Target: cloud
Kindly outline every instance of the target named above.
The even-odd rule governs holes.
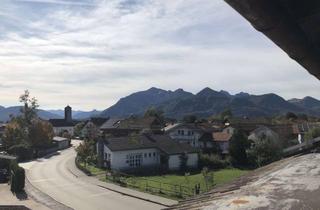
[[[311,95],[319,98],[319,82],[305,71],[270,41],[252,28],[246,21],[222,1],[202,0],[140,0],[85,0],[81,1],[53,0],[16,0],[5,1],[0,9],[0,30],[4,32],[0,36],[0,80],[7,88],[1,88],[0,93],[4,96],[0,105],[16,104],[18,95],[25,89],[30,89],[31,93],[39,98],[41,105],[46,108],[60,108],[67,104],[71,104],[77,109],[106,108],[127,94],[154,86],[166,89],[182,88],[195,92],[206,86],[218,89],[225,89],[233,93],[245,91],[257,94],[269,92],[275,92],[287,98]]]

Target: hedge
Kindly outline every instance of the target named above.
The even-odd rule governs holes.
[[[14,193],[22,192],[24,190],[25,184],[25,172],[24,168],[23,168],[19,166],[18,165],[16,161],[12,161],[11,165],[10,166],[11,174],[10,179],[11,187],[11,191]]]

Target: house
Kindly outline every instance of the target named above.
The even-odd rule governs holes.
[[[248,135],[248,139],[254,142],[256,142],[260,140],[262,138],[267,138],[271,139],[275,141],[279,141],[279,135],[271,129],[265,126],[260,126],[260,127],[251,132],[249,136]]]
[[[55,136],[52,141],[53,141],[53,143],[57,144],[59,150],[62,150],[68,148],[70,145],[70,139],[62,137],[56,136]]]
[[[164,130],[165,134],[169,135],[171,138],[180,143],[185,143],[197,148],[200,147],[199,142],[200,137],[203,135],[203,131],[193,123],[179,123],[171,125],[170,125],[165,128]]]
[[[146,132],[158,134],[162,133],[162,129],[163,127],[161,122],[155,117],[130,117],[126,119],[115,118],[111,118],[103,124],[100,128],[100,130],[106,135],[119,136],[126,136],[132,133],[137,133]]]
[[[293,135],[297,138],[298,138],[299,143],[302,143],[304,140],[305,134],[311,130],[315,128],[320,128],[320,123],[311,123],[305,122],[307,123],[301,123],[292,125],[292,129]]]
[[[182,163],[182,156],[186,157],[186,166],[189,168],[198,168],[198,150],[186,144],[181,144],[174,141],[167,135],[153,134],[137,134],[135,135],[116,137],[109,137],[98,142],[97,145],[98,156],[102,157],[104,164],[104,166],[113,170],[126,171],[136,171],[140,169],[148,168],[173,170],[179,170]]]
[[[212,133],[213,141],[216,145],[217,144],[220,150],[221,154],[225,155],[228,154],[229,154],[229,143],[232,137],[233,133],[227,132],[230,130],[224,130],[226,131],[218,132],[214,132]]]
[[[69,134],[69,135],[73,136],[74,132],[74,127],[76,123],[76,122],[72,120],[72,109],[70,106],[66,106],[68,107],[65,107],[65,115],[64,119],[51,119],[48,121],[52,124],[55,135],[59,135],[60,136],[65,133]]]
[[[84,126],[81,130],[80,134],[82,138],[84,138],[88,137],[90,130],[94,132],[99,133],[100,131],[101,126],[106,122],[108,121],[108,118],[98,117],[92,117],[94,118],[89,118],[91,119],[87,121]]]

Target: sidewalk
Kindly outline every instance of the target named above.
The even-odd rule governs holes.
[[[102,188],[103,188],[119,193],[123,195],[128,196],[139,199],[158,204],[162,205],[166,207],[177,204],[179,202],[174,200],[173,200],[154,195],[138,191],[132,189],[119,186],[111,183],[107,183],[99,180],[97,178],[88,176],[78,169],[75,164],[74,159],[72,159],[73,162],[68,163],[68,170],[76,177],[84,180]]]
[[[44,205],[41,204],[36,202],[28,197],[28,195],[22,193],[22,194],[17,195],[13,195],[11,191],[10,192],[10,187],[9,185],[5,183],[6,184],[0,184],[0,205],[19,206],[24,206],[30,209],[45,210],[49,210],[49,208]]]

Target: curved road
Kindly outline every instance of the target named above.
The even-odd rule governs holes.
[[[77,210],[103,210],[107,209],[116,210],[127,209],[134,210],[161,209],[163,206],[127,196],[99,187],[89,182],[87,177],[81,173],[77,174],[77,170],[74,170],[74,164],[75,155],[74,147],[63,151],[58,155],[53,156],[49,158],[43,158],[29,163],[25,163],[23,167],[27,168],[27,176],[32,185],[41,191],[53,198],[57,201]]]

